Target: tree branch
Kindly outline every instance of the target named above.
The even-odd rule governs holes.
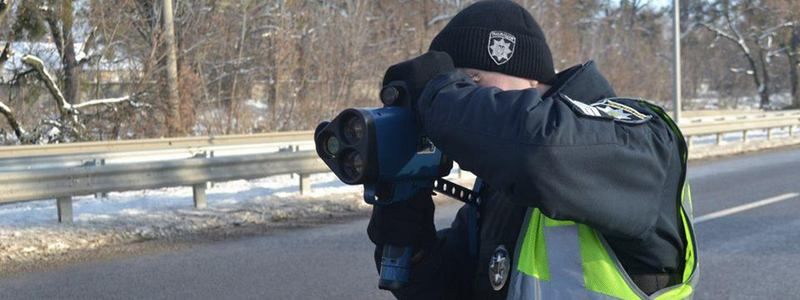
[[[64,49],[64,42],[63,38],[59,29],[56,13],[52,8],[48,7],[42,7],[41,10],[45,17],[44,18],[49,28],[55,45],[59,55],[59,57],[63,57]]]
[[[14,131],[18,139],[22,142],[27,140],[27,134],[25,130],[21,127],[16,119],[15,115],[11,109],[6,105],[2,102],[0,102],[0,114],[4,115],[9,125]]]
[[[79,121],[79,111],[74,108],[73,105],[67,102],[60,88],[57,86],[55,78],[48,72],[40,58],[32,55],[27,55],[22,58],[23,63],[32,67],[38,73],[38,78],[44,82],[47,88],[55,100],[56,100],[60,115],[62,126],[70,128],[75,135],[80,138],[80,134],[77,128],[85,129],[85,125]]]
[[[771,28],[766,29],[758,38],[759,41],[764,39],[773,35],[778,31],[784,28],[790,28],[792,27],[797,23],[789,21],[778,25]]]
[[[3,50],[0,54],[0,68],[13,56],[13,52],[11,48],[11,44],[10,42],[6,42],[6,44]]]
[[[130,95],[122,97],[116,98],[112,98],[98,99],[86,101],[79,104],[74,105],[73,108],[77,109],[81,109],[93,106],[104,104],[110,105],[111,104],[117,104],[123,102],[133,102],[131,96]]]
[[[76,58],[77,60],[76,67],[82,65],[91,61],[96,55],[94,49],[94,44],[98,28],[99,27],[95,26],[90,31],[87,37],[84,42],[80,47]]]
[[[30,66],[38,73],[39,77],[45,84],[57,103],[62,116],[65,116],[69,114],[76,114],[77,112],[71,104],[66,101],[64,96],[60,89],[56,84],[56,80],[48,71],[45,67],[43,61],[38,57],[31,55],[25,55],[22,59],[23,63]]]
[[[5,18],[5,14],[7,10],[11,5],[12,4],[11,1],[1,0],[0,1],[0,22],[2,22]]]
[[[9,82],[10,85],[14,86],[20,84],[20,79],[21,79],[32,73],[37,72],[33,69],[29,69],[25,71],[20,73],[19,72],[15,72],[13,77]]]
[[[746,55],[750,55],[751,52],[749,48],[746,44],[744,40],[739,36],[735,36],[732,34],[724,31],[706,22],[701,22],[700,25],[704,27],[718,36],[721,36],[725,38],[730,40],[735,43],[744,51]]]

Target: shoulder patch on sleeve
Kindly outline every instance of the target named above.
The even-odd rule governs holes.
[[[567,101],[576,113],[584,116],[601,118],[608,119],[614,119],[612,117],[600,109],[576,100],[571,99],[568,95],[561,94],[561,98]]]
[[[632,107],[621,103],[612,99],[605,99],[591,105],[590,106],[604,112],[605,113],[614,118],[615,121],[637,124],[646,122],[650,120],[653,116],[635,109]]]

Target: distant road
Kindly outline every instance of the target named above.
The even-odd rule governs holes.
[[[0,281],[0,299],[390,299],[388,294],[376,289],[376,274],[372,258],[372,247],[365,235],[366,219],[316,228],[282,231],[267,236],[200,245],[172,252],[101,262],[88,263],[40,273],[30,273]],[[800,147],[702,162],[691,162],[689,175],[694,191],[695,214],[701,221],[696,227],[700,245],[701,275],[696,299],[776,299],[797,298],[800,291],[800,198]],[[437,225],[446,227],[459,205],[446,205],[437,209]]]

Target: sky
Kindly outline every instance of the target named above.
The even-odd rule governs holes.
[[[666,7],[671,5],[672,4],[672,0],[651,0],[651,5],[655,7]]]

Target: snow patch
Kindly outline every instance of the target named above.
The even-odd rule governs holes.
[[[192,190],[189,186],[152,190],[111,193],[104,198],[96,198],[92,196],[74,197],[73,208],[74,224],[61,224],[57,222],[57,210],[54,200],[27,202],[0,206],[0,267],[5,263],[25,263],[58,256],[72,251],[89,250],[114,245],[122,245],[146,240],[170,238],[184,234],[231,228],[247,225],[277,226],[288,221],[319,217],[353,214],[366,211],[370,208],[362,199],[362,186],[351,186],[343,184],[332,173],[312,175],[310,179],[312,191],[304,195],[299,195],[299,177],[286,175],[253,180],[239,180],[215,184],[207,190],[208,209],[193,209]],[[449,178],[454,179],[458,173],[454,172]],[[467,180],[475,177],[465,173]]]
[[[111,193],[105,198],[95,198],[91,196],[75,197],[73,205],[74,224],[58,224],[56,215],[55,201],[36,201],[0,206],[0,264],[9,261],[30,261],[67,252],[152,239],[165,238],[192,232],[252,224],[270,225],[290,220],[309,217],[351,213],[367,209],[360,196],[361,186],[349,186],[342,183],[332,174],[311,175],[312,192],[305,195],[299,195],[298,178],[287,175],[248,181],[240,180],[214,184],[208,191],[208,209],[197,210],[192,207],[192,188],[184,187],[129,192]]]

